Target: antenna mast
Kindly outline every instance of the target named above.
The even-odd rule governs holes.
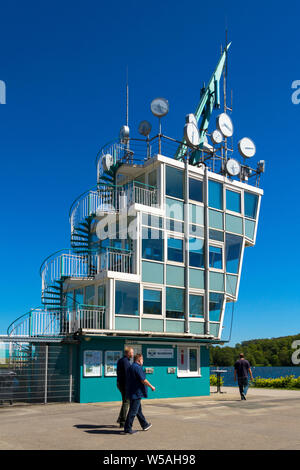
[[[129,95],[128,78],[128,67],[127,65],[126,72],[126,124],[128,127],[129,117]]]

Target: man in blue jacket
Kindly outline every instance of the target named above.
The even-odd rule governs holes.
[[[141,426],[144,431],[146,431],[152,426],[150,422],[149,424],[142,413],[141,400],[143,397],[147,398],[147,387],[150,387],[154,392],[155,387],[151,385],[147,379],[144,371],[142,367],[143,365],[143,358],[142,354],[136,354],[134,358],[134,362],[129,368],[127,374],[127,395],[130,400],[130,406],[126,421],[124,427],[124,434],[132,434],[139,431],[133,431],[132,427],[135,416],[137,417]]]
[[[117,366],[117,386],[122,396],[122,404],[121,408],[117,422],[120,424],[120,428],[123,428],[125,423],[129,407],[130,402],[126,395],[126,387],[127,373],[129,368],[131,364],[129,359],[133,358],[134,353],[133,348],[127,347],[125,349],[123,358],[119,359]]]

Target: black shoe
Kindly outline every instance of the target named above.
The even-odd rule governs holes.
[[[246,398],[243,392],[241,395],[241,400],[246,400]]]
[[[152,427],[152,424],[150,423],[149,422],[145,428],[143,428],[143,431],[146,431]]]
[[[130,431],[124,431],[121,433],[125,435],[126,434],[134,434],[138,432],[138,430],[132,430]]]

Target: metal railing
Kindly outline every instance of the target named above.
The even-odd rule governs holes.
[[[118,250],[109,249],[100,254],[100,268],[105,269],[110,271],[126,273],[133,273],[133,256],[132,252],[122,251]]]
[[[42,279],[42,290],[45,289],[56,281],[58,281],[65,277],[85,278],[94,277],[98,273],[97,260],[97,255],[90,254],[86,255],[73,254],[70,250],[66,252],[62,250],[49,256],[41,265],[40,272]]]
[[[79,330],[83,328],[104,329],[105,323],[105,306],[80,305],[75,311],[64,308],[60,308],[53,310],[46,310],[42,308],[33,309],[24,315],[15,320],[8,328],[7,334],[12,337],[26,337],[30,338],[43,337],[57,337],[75,333]]]

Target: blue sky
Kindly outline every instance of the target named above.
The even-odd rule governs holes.
[[[140,120],[147,119],[155,124],[148,105],[155,96],[165,96],[170,102],[170,112],[164,123],[164,132],[173,137],[181,139],[185,114],[195,111],[203,81],[208,81],[219,57],[227,25],[232,43],[229,56],[229,88],[233,88],[235,144],[245,135],[254,139],[257,147],[256,160],[265,159],[267,164],[261,187],[265,190],[256,247],[246,249],[239,299],[235,307],[232,343],[259,337],[272,337],[299,333],[299,252],[297,244],[299,225],[299,137],[300,105],[291,104],[292,82],[300,78],[299,2],[287,2],[283,5],[272,1],[257,2],[224,1],[204,2],[160,1],[144,2],[54,1],[50,2],[12,1],[1,5],[0,30],[1,52],[0,77],[7,85],[7,105],[0,105],[0,137],[1,173],[0,198],[2,229],[0,233],[2,251],[0,277],[1,300],[0,309],[0,333],[4,334],[9,323],[33,307],[40,306],[40,288],[39,265],[47,255],[61,248],[69,247],[70,231],[68,212],[73,199],[96,183],[94,160],[98,149],[106,142],[116,137],[125,118],[124,90],[127,64],[129,71],[130,97],[130,128],[135,131]]]

